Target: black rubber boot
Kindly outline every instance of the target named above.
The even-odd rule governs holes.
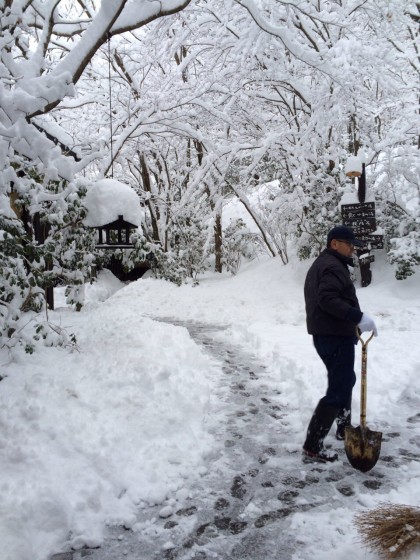
[[[345,439],[345,428],[351,425],[351,411],[348,407],[348,409],[341,409],[338,414],[336,419],[337,427],[335,436],[337,440],[342,441]]]
[[[338,459],[337,454],[328,452],[323,445],[324,440],[330,430],[333,423],[339,413],[340,409],[331,406],[325,405],[320,401],[317,406],[310,421],[305,442],[303,448],[304,455],[312,459],[324,462],[327,461],[334,461]]]

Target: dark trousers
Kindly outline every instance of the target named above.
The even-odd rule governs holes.
[[[326,366],[328,374],[328,386],[325,396],[321,398],[310,420],[304,445],[304,450],[317,454],[322,452],[324,439],[336,419],[337,425],[337,435],[344,437],[345,429],[351,422],[351,407],[352,391],[356,378],[354,371],[355,343],[357,341],[356,337],[338,336],[314,335],[313,339],[315,348]]]
[[[351,408],[352,390],[356,380],[354,369],[355,349],[356,337],[324,335],[314,335],[313,340],[316,351],[323,361],[327,369],[328,375],[328,387],[325,395],[321,400],[322,405],[333,407],[340,410],[337,420],[340,421],[342,416],[350,415]]]

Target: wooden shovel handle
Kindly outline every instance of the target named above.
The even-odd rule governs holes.
[[[367,347],[367,346],[372,339],[374,335],[374,332],[372,331],[371,335],[365,340],[362,339],[361,334],[358,328],[356,326],[356,334],[362,345],[362,350],[364,346]]]
[[[366,411],[367,389],[367,347],[374,335],[373,330],[371,334],[366,340],[363,340],[360,333],[356,327],[356,333],[362,345],[361,377],[361,388],[360,411],[360,421],[361,429],[365,431],[366,425]]]

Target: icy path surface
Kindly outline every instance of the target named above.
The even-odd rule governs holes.
[[[306,536],[295,514],[312,510],[314,514],[349,507],[347,501],[356,499],[359,491],[388,494],[395,481],[395,469],[412,461],[420,461],[418,432],[420,413],[408,418],[406,428],[412,435],[404,449],[400,448],[400,433],[384,431],[384,440],[392,454],[382,456],[374,470],[364,475],[352,469],[338,443],[340,461],[331,465],[303,463],[300,450],[284,445],[293,426],[287,422],[291,409],[282,404],[282,393],[266,383],[267,371],[252,355],[224,340],[222,328],[215,326],[166,319],[169,323],[187,328],[192,338],[201,345],[220,363],[221,381],[218,394],[213,405],[211,425],[217,425],[216,437],[219,444],[207,459],[207,472],[191,474],[190,492],[182,509],[170,504],[164,509],[162,505],[139,509],[136,532],[120,526],[108,528],[104,544],[100,549],[88,549],[54,555],[53,560],[174,560],[202,560],[215,558],[226,560],[311,560],[305,553]]]

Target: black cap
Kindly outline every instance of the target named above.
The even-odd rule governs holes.
[[[353,229],[347,226],[342,225],[332,228],[329,232],[327,238],[327,245],[329,246],[331,241],[334,239],[339,240],[347,241],[358,247],[362,247],[365,246],[365,242],[356,239]]]

